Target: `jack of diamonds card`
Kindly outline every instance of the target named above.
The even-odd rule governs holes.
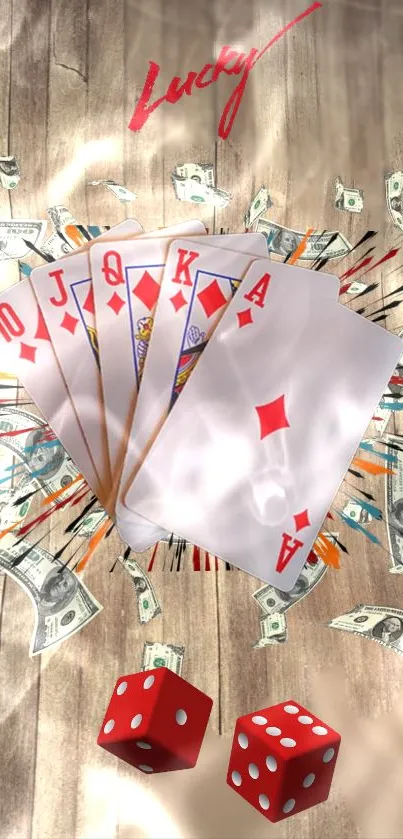
[[[318,273],[264,260],[253,263],[203,354],[197,366],[125,496],[128,506],[140,515],[284,591],[289,591],[296,581],[401,352],[401,339],[339,304],[335,298],[318,294]]]
[[[31,274],[30,281],[42,311],[52,342],[54,350],[61,368],[93,462],[104,499],[109,497],[112,482],[107,447],[99,368],[93,292],[87,252],[80,252],[36,269]],[[104,238],[108,240],[124,235],[136,235],[140,230],[137,222],[129,220],[108,231]]]

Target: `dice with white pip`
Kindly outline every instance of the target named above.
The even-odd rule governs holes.
[[[213,703],[212,699],[166,667],[160,667],[152,670],[124,676],[117,681],[105,715],[97,741],[98,745],[145,773],[160,772],[190,768],[196,764]]]
[[[329,794],[341,738],[338,733],[293,699],[271,707],[237,718],[227,778],[227,783],[241,796],[271,821],[275,822],[325,801]]]

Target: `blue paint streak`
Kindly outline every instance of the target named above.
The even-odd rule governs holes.
[[[357,503],[365,510],[375,519],[382,520],[382,513],[380,509],[374,505],[366,501],[355,497],[351,499]]]
[[[374,445],[370,442],[362,442],[359,447],[360,449],[372,452],[377,456],[386,461],[392,464],[398,464],[398,459],[396,454],[392,453],[381,452],[375,449]]]
[[[343,521],[351,528],[358,531],[362,532],[370,541],[376,544],[381,545],[379,539],[372,533],[365,528],[358,522],[350,518],[341,511],[335,510],[341,519]]]
[[[382,401],[378,404],[380,408],[389,410],[394,411],[402,411],[403,409],[403,403],[399,402],[387,401]]]
[[[32,270],[32,269],[29,265],[25,263],[20,261],[19,263],[19,267],[20,271],[24,276],[29,277],[30,277]]]

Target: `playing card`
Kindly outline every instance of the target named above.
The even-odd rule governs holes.
[[[49,334],[31,285],[28,280],[22,280],[0,294],[0,364],[2,372],[14,373],[39,409],[70,456],[93,490],[97,495],[100,490],[96,471],[85,442],[84,436],[70,399],[68,391],[52,347]]]
[[[401,339],[319,293],[312,284],[304,283],[301,269],[264,260],[254,263],[222,319],[200,361],[127,493],[126,502],[136,512],[284,591],[290,590],[298,577],[387,382],[403,349]]]
[[[193,369],[253,258],[250,254],[214,248],[202,241],[176,241],[170,248],[154,322],[154,328],[148,352],[144,375],[136,406],[121,482],[121,490],[116,507],[119,533],[135,550],[142,551],[162,537],[162,531],[126,512],[131,507],[126,492],[136,471]],[[306,271],[317,276],[312,281],[317,289],[337,299],[339,284],[337,277]],[[239,236],[239,247],[244,246],[244,240],[248,234]],[[260,245],[266,253],[266,244]]]
[[[151,333],[154,313],[159,293],[160,284],[171,237],[190,234],[199,235],[206,231],[202,221],[194,220],[137,237],[133,240],[111,244],[99,243],[93,245],[90,252],[92,284],[94,297],[98,347],[110,464],[113,477],[118,477],[126,448],[126,438],[131,424],[136,399]]]
[[[110,462],[113,475],[119,477],[127,444],[127,439],[134,413],[135,405],[151,335],[154,315],[158,299],[161,281],[170,244],[178,236],[196,236],[206,230],[201,221],[190,221],[157,231],[159,235],[155,239],[156,232],[139,236],[134,240],[115,244],[113,250],[109,245],[98,243],[91,248],[91,266],[96,316],[98,345]],[[264,237],[260,234],[203,236],[203,240],[214,246],[222,245],[223,240],[228,241],[236,250],[255,249],[257,254],[267,253]]]
[[[94,464],[104,504],[111,489],[111,478],[107,447],[98,361],[93,298],[88,252],[76,253],[36,269],[32,272],[30,280],[42,311],[59,364],[86,440],[86,444]],[[107,232],[104,237],[112,240],[116,237],[138,233],[142,229],[136,221],[128,220]]]

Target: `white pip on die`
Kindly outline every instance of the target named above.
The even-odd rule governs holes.
[[[338,733],[293,699],[238,718],[236,724],[227,777],[227,783],[247,801],[271,821],[275,822],[325,801],[329,794],[341,738]]]

